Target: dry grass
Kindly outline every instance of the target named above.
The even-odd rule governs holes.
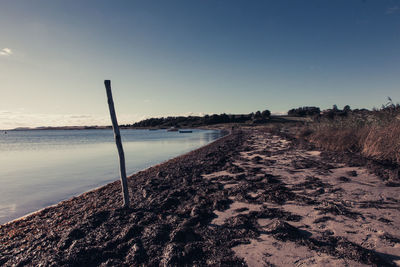
[[[360,150],[361,143],[362,139],[362,135],[360,129],[339,128],[337,127],[328,126],[324,127],[320,127],[309,135],[308,140],[313,143],[318,147],[321,147],[329,150],[336,151],[342,151],[355,152]]]
[[[381,161],[387,161],[393,163],[400,164],[400,109],[380,109],[382,110],[359,114],[352,114],[346,117],[331,119],[323,119],[318,122],[310,124],[299,133],[299,137],[301,137],[312,143],[318,147],[334,151],[360,152],[365,157]]]
[[[398,120],[383,126],[372,125],[369,129],[367,136],[364,138],[362,147],[361,152],[364,156],[380,160],[385,160],[396,163],[400,164],[400,121]]]

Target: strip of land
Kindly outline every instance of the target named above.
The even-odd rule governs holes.
[[[118,181],[43,210],[20,220],[0,226],[0,265],[87,266],[143,265],[150,266],[203,265],[252,266],[392,266],[400,265],[400,200],[398,187],[390,187],[379,177],[370,173],[367,168],[359,164],[334,161],[323,153],[299,148],[291,141],[262,128],[237,130],[209,145],[136,174],[129,178],[132,208],[120,209],[122,200]]]

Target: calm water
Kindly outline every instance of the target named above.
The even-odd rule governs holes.
[[[94,188],[119,179],[118,156],[112,130],[37,130],[33,131],[10,131],[6,134],[0,131],[0,224],[11,220],[79,194]],[[168,132],[164,130],[151,131],[147,130],[121,130],[128,175],[148,167],[207,144],[221,136],[220,131],[208,130],[195,130],[191,133]]]

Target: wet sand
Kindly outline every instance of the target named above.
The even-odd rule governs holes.
[[[120,183],[115,182],[8,224],[0,226],[0,265],[87,266],[130,266],[134,265],[157,266],[205,266],[307,266],[400,266],[400,196],[398,187],[390,187],[376,175],[372,174],[364,167],[332,161],[322,153],[298,148],[291,141],[260,129],[236,131],[236,132],[200,149],[140,172],[129,178],[132,208],[121,209]]]

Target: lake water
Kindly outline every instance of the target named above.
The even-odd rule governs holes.
[[[30,131],[10,131],[6,134],[0,131],[0,224],[10,221],[29,213],[82,193],[89,190],[119,179],[119,165],[117,149],[115,144],[112,130],[34,130]],[[165,130],[130,130],[121,130],[121,134],[125,153],[127,174],[131,174],[197,148],[213,141],[221,136],[221,132],[214,130],[200,130],[194,129],[192,133],[169,132]]]

